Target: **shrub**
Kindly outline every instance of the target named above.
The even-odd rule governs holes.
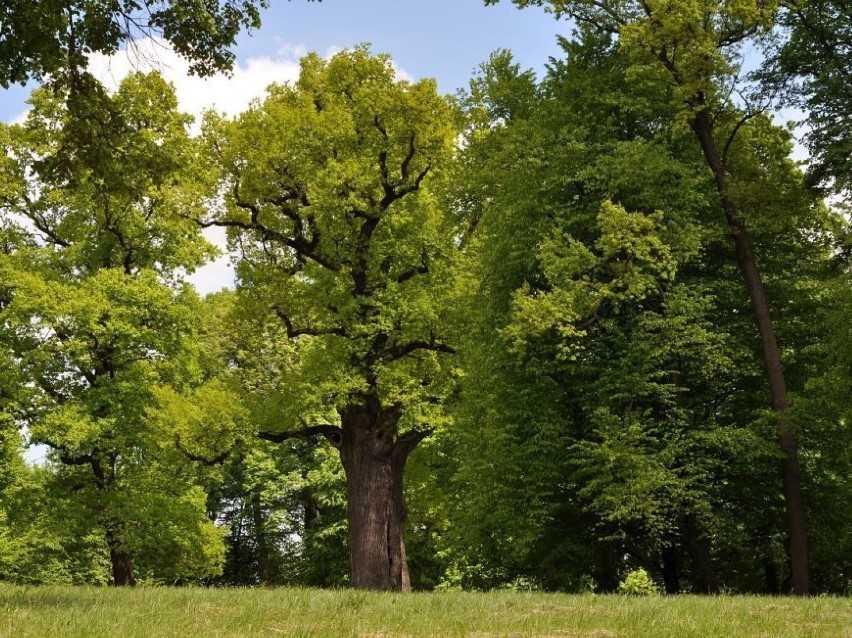
[[[655,595],[659,593],[658,588],[646,570],[640,568],[629,572],[619,584],[618,589],[619,593],[626,595],[640,596]]]

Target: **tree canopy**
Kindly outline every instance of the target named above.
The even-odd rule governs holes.
[[[852,482],[851,240],[847,208],[849,126],[843,112],[847,48],[843,8],[833,0],[792,4],[516,0],[573,19],[575,28],[540,78],[516,64],[508,50],[495,52],[458,96],[440,96],[435,80],[402,81],[389,58],[361,45],[329,56],[305,55],[296,82],[275,85],[237,117],[208,112],[194,136],[169,84],[156,74],[132,74],[111,92],[50,44],[6,67],[6,82],[77,68],[80,73],[36,90],[26,122],[0,129],[0,580],[25,583],[292,585],[388,590],[509,587],[608,592],[661,588],[667,592],[844,593],[852,586]],[[139,11],[205,74],[229,64],[227,49],[238,29],[255,25],[261,3],[169,3],[52,7],[71,22],[42,22],[62,46],[110,52],[139,28]],[[219,251],[204,238],[209,228],[225,229],[235,287],[200,298],[188,277]],[[808,109],[811,163],[795,162],[793,128],[776,124],[776,109],[792,100]],[[745,73],[740,58],[746,50],[763,51],[765,69]],[[23,5],[9,5],[5,25],[22,29]],[[42,463],[25,462],[21,452],[38,444],[48,451]]]

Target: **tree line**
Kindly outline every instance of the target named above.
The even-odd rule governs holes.
[[[612,591],[631,569],[645,568],[670,592],[847,592],[850,586],[852,358],[849,214],[848,17],[841,3],[689,3],[535,2],[575,25],[541,79],[517,66],[508,51],[495,52],[458,96],[440,96],[433,80],[398,81],[388,58],[358,46],[327,59],[306,55],[297,83],[271,86],[265,98],[234,119],[208,112],[194,137],[169,85],[156,74],[132,74],[111,94],[86,72],[84,51],[112,51],[142,23],[137,5],[46,8],[42,23],[56,45],[0,42],[3,84],[46,76],[24,124],[0,126],[0,432],[0,578],[14,582],[292,584],[392,590],[521,586],[574,591]],[[203,73],[226,67],[236,32],[259,23],[258,4],[229,2],[187,13],[176,2],[149,4],[145,25],[160,29]],[[216,254],[203,229],[226,229],[237,289],[199,297],[186,278]],[[807,108],[811,159],[805,169],[792,159],[793,135],[774,115],[787,103]],[[22,444],[49,447],[45,465],[24,463]],[[14,3],[3,11],[12,31],[30,24]],[[762,68],[744,72],[744,51],[762,50]]]

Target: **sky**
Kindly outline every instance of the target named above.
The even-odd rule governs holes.
[[[391,54],[401,79],[435,78],[442,93],[453,93],[465,87],[479,65],[498,49],[510,49],[520,65],[542,73],[549,58],[561,56],[556,34],[568,34],[569,24],[556,21],[537,6],[520,11],[507,1],[486,8],[481,0],[325,0],[321,2],[270,0],[271,7],[263,13],[263,27],[240,37],[235,50],[236,64],[231,77],[220,76],[204,80],[188,76],[187,64],[158,42],[144,41],[132,53],[122,52],[111,58],[97,54],[91,61],[91,69],[100,80],[115,86],[130,70],[156,67],[175,86],[182,109],[198,116],[207,107],[233,114],[239,113],[272,82],[293,81],[298,75],[298,58],[306,52],[316,51],[325,56],[355,44],[370,43],[374,52]],[[190,277],[201,294],[233,285],[233,271],[225,254]],[[27,109],[26,99],[34,85],[0,90],[0,122],[21,121]],[[25,455],[30,463],[44,462],[46,448],[34,445]],[[222,231],[210,230],[207,237],[223,247]]]
[[[411,78],[436,77],[441,92],[452,93],[465,86],[476,68],[495,50],[505,48],[512,51],[522,66],[542,70],[549,57],[559,55],[556,33],[567,33],[568,23],[557,21],[538,6],[520,10],[506,0],[495,6],[484,6],[482,0],[325,0],[319,2],[305,0],[270,0],[271,7],[264,11],[262,28],[241,36],[235,49],[239,69],[261,72],[271,63],[292,60],[307,51],[316,51],[325,55],[338,49],[369,42],[375,52],[389,53]],[[6,91],[0,90],[0,119],[11,122],[25,110],[29,89],[17,87]]]
[[[94,55],[89,67],[100,80],[115,87],[130,70],[156,68],[175,85],[182,109],[197,116],[210,107],[233,116],[246,108],[251,99],[262,95],[270,83],[296,80],[298,73],[298,58],[311,50],[327,56],[343,48],[369,42],[374,52],[391,54],[400,79],[436,78],[441,93],[454,93],[466,86],[478,67],[497,49],[509,49],[521,66],[542,73],[549,58],[561,56],[556,34],[568,34],[569,23],[557,21],[538,6],[520,10],[506,0],[495,6],[485,6],[482,0],[323,0],[319,2],[304,0],[270,0],[271,7],[263,12],[261,29],[241,35],[235,48],[236,62],[232,75],[202,79],[188,75],[188,65],[160,42],[147,40],[113,56]],[[190,278],[202,295],[233,285],[233,272],[226,254],[196,272]],[[0,120],[8,122],[23,120],[31,86],[0,90]],[[210,228],[207,237],[224,248],[224,231]]]

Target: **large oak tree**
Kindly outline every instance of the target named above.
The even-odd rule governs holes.
[[[313,54],[304,58],[298,83],[271,87],[268,96],[234,121],[208,118],[205,133],[211,163],[222,171],[215,187],[218,201],[201,223],[229,228],[232,246],[238,251],[237,272],[241,302],[257,316],[259,329],[284,334],[290,349],[285,358],[276,352],[275,383],[255,399],[262,438],[279,442],[295,436],[323,435],[338,451],[346,474],[352,585],[357,588],[397,590],[410,588],[404,541],[403,470],[410,452],[445,419],[439,404],[452,384],[447,356],[453,352],[442,326],[442,301],[452,288],[453,225],[436,195],[452,157],[456,135],[452,110],[432,81],[397,81],[390,59],[357,47],[326,61]]]

